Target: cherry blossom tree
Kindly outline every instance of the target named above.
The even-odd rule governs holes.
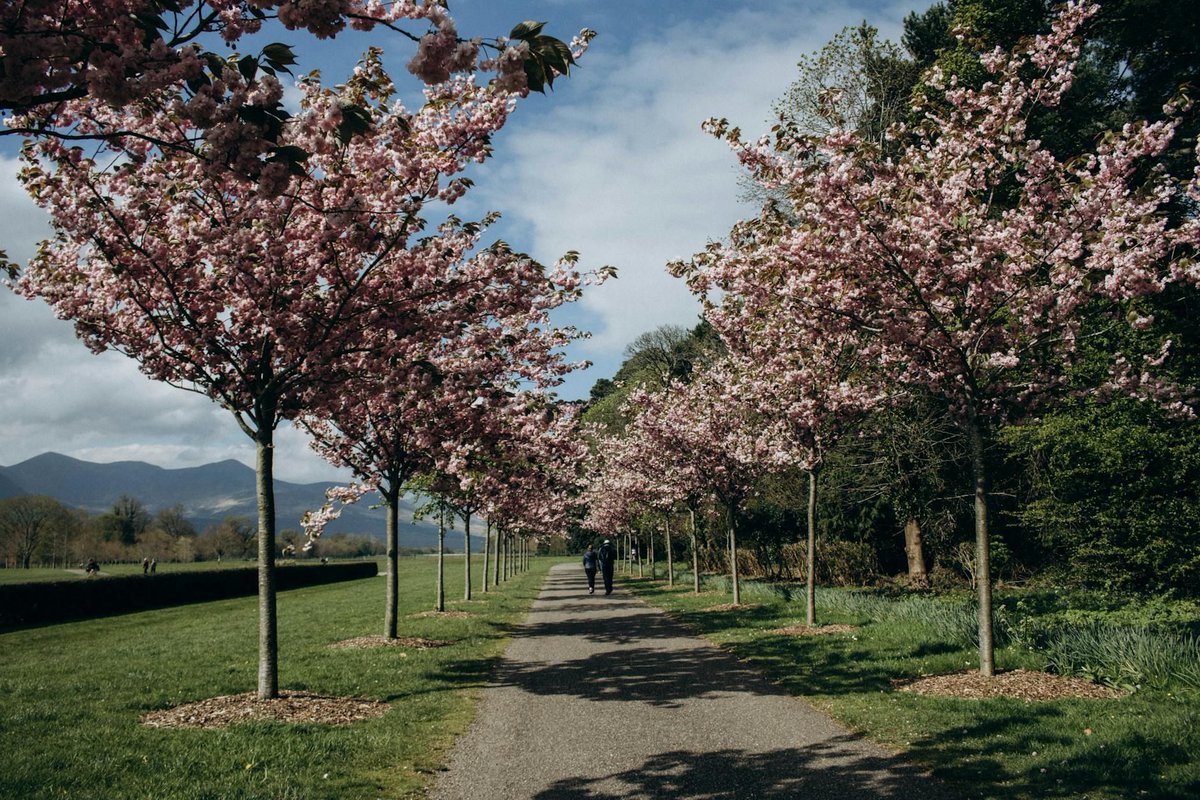
[[[197,132],[213,131],[218,139],[236,138],[243,148],[272,150],[287,113],[277,101],[262,104],[256,84],[261,76],[287,72],[296,59],[289,45],[269,43],[257,54],[225,56],[203,49],[203,44],[217,39],[230,48],[244,37],[274,29],[305,30],[322,39],[336,36],[348,27],[366,31],[381,25],[418,45],[408,69],[429,84],[443,83],[454,73],[482,68],[496,71],[506,87],[542,91],[573,64],[575,55],[566,44],[542,33],[544,23],[528,21],[515,26],[508,37],[462,39],[444,3],[412,0],[332,0],[328,3],[286,0],[18,0],[0,8],[0,110],[18,115],[1,134],[85,137],[144,134],[129,119],[106,117],[109,127],[81,129],[76,123],[87,107],[141,105],[143,113],[170,113],[187,118],[197,131],[173,138],[162,131],[144,133],[173,146],[185,146]],[[237,76],[226,74],[230,65],[237,66]],[[409,28],[425,23],[424,31]]]
[[[1073,35],[1096,7],[1072,2],[1060,13],[1048,34],[1032,39],[1011,55],[996,50],[982,60],[992,76],[978,89],[966,89],[935,69],[925,83],[944,99],[917,107],[915,124],[895,126],[887,136],[895,149],[884,150],[839,127],[820,137],[802,135],[782,123],[771,136],[750,143],[724,121],[710,121],[709,130],[727,140],[760,183],[786,199],[776,233],[715,245],[687,268],[695,291],[725,290],[727,310],[761,329],[755,336],[796,352],[823,341],[849,348],[900,387],[915,386],[947,400],[970,441],[975,500],[976,558],[979,593],[980,672],[994,672],[985,441],[990,426],[1013,413],[1025,413],[1060,390],[1077,351],[1082,314],[1113,308],[1111,324],[1144,327],[1151,321],[1124,313],[1130,299],[1161,291],[1170,281],[1194,272],[1193,261],[1172,262],[1181,255],[1162,208],[1175,190],[1153,163],[1172,137],[1174,121],[1129,125],[1105,138],[1086,156],[1063,162],[1027,133],[1027,118],[1040,106],[1055,106],[1070,87],[1078,48]],[[1152,363],[1137,369],[1117,359],[1112,387],[1139,391],[1183,410],[1180,394],[1152,376]]]
[[[353,501],[364,492],[377,491],[388,511],[386,536],[389,567],[385,600],[384,637],[396,638],[398,525],[399,500],[415,475],[437,476],[435,494],[471,512],[479,506],[471,490],[479,481],[478,466],[491,442],[503,436],[517,384],[524,382],[549,387],[577,365],[566,363],[561,348],[580,333],[548,324],[550,311],[580,296],[583,278],[574,268],[574,253],[550,270],[499,242],[472,255],[487,228],[451,219],[419,246],[416,259],[427,271],[407,303],[396,303],[390,311],[401,322],[369,332],[361,348],[337,365],[340,375],[301,420],[314,437],[314,447],[332,464],[350,468],[361,483],[359,491],[330,499]],[[306,522],[310,537],[316,537],[331,515],[339,512],[329,505]],[[469,520],[464,535],[469,547]]]
[[[100,142],[92,156],[53,137],[28,148],[23,180],[36,201],[51,213],[57,238],[43,246],[16,287],[22,294],[45,298],[60,316],[75,321],[77,333],[93,351],[116,350],[136,359],[148,376],[207,395],[227,409],[256,445],[259,512],[260,655],[258,694],[265,698],[278,694],[274,590],[273,433],[280,421],[302,415],[330,385],[332,368],[368,346],[366,331],[395,331],[402,340],[423,318],[411,313],[414,303],[435,304],[444,291],[442,256],[416,239],[424,224],[420,211],[428,201],[454,202],[470,185],[461,170],[491,154],[490,140],[526,89],[478,82],[472,74],[459,74],[426,90],[426,104],[412,112],[393,99],[393,87],[373,50],[337,92],[306,81],[301,111],[281,133],[283,145],[305,151],[303,164],[277,162],[266,164],[256,185],[212,170],[179,151],[155,149],[147,137]],[[170,133],[193,123],[171,115],[144,116],[137,107],[96,108],[79,125],[123,129],[127,120],[144,131]],[[277,100],[282,90],[277,80],[258,81],[263,103]],[[356,124],[346,125],[349,107],[363,111]]]
[[[760,414],[737,391],[738,382],[729,362],[723,361],[713,366],[690,383],[671,393],[634,392],[628,402],[638,413],[630,427],[642,441],[641,453],[669,453],[680,461],[672,470],[664,473],[671,481],[659,487],[659,498],[686,497],[690,490],[714,495],[727,511],[730,567],[734,604],[740,604],[740,587],[737,560],[736,515],[754,480],[786,457],[787,451],[777,429],[763,421]],[[635,472],[626,474],[623,481],[637,480]]]

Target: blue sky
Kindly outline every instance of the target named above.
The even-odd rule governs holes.
[[[464,218],[477,218],[490,209],[504,214],[493,234],[548,264],[568,250],[580,251],[584,268],[615,265],[620,278],[594,290],[560,319],[593,332],[593,337],[572,347],[570,356],[595,362],[561,389],[563,397],[585,397],[592,383],[615,372],[627,344],[639,334],[663,324],[693,325],[699,305],[663,267],[723,237],[736,220],[755,212],[738,201],[738,167],[726,147],[700,130],[703,119],[722,115],[749,132],[763,132],[770,126],[771,104],[795,77],[798,58],[819,48],[843,27],[867,21],[898,42],[903,17],[929,2],[875,0],[832,4],[803,0],[744,0],[450,0],[461,36],[501,36],[522,20],[548,21],[546,32],[566,40],[584,26],[599,34],[577,69],[546,96],[535,95],[524,102],[495,141],[495,158],[473,173],[477,184],[454,211]],[[0,287],[0,420],[0,465],[12,465],[49,449],[92,461],[142,460],[173,469],[229,458],[253,464],[253,448],[228,413],[199,396],[144,379],[130,360],[116,354],[91,355],[42,304],[19,299]],[[300,62],[296,72],[319,68],[327,82],[343,77],[367,45],[382,45],[390,72],[401,75],[414,46],[391,32],[354,33],[323,42],[282,30],[263,35],[264,40],[292,43]],[[16,181],[15,141],[0,141],[0,245],[15,259],[27,258],[47,231],[43,214],[26,199]],[[275,474],[286,481],[323,480],[338,476],[310,452],[299,433],[281,431]],[[417,88],[402,83],[406,98]]]

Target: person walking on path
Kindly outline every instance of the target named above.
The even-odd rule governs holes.
[[[589,594],[593,594],[595,589],[595,579],[598,563],[598,558],[597,554],[589,544],[583,555],[582,561],[589,589]]]
[[[609,539],[605,539],[598,552],[605,590],[605,595],[611,595],[613,588],[613,578],[616,559],[616,549]]]

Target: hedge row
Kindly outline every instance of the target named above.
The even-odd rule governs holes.
[[[88,578],[65,581],[24,583],[0,585],[0,628],[53,623],[257,594],[257,568],[247,567],[229,569],[161,574],[148,576],[138,575]],[[373,560],[319,565],[289,565],[276,567],[276,584],[278,591],[372,577],[378,573],[378,565]]]

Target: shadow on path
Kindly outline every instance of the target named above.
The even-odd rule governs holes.
[[[854,738],[844,737],[801,748],[790,748],[761,752],[726,749],[710,752],[671,751],[651,756],[639,767],[594,778],[564,778],[534,795],[534,800],[614,800],[618,798],[641,797],[705,800],[723,798],[742,798],[748,800],[794,800],[798,798],[836,798],[840,800],[876,800],[880,798],[932,800],[954,800],[937,781],[921,780],[918,771],[899,768],[891,758],[865,756],[848,762],[830,763],[828,756],[837,756],[843,746],[853,745]],[[613,788],[613,781],[623,785],[620,789]]]

